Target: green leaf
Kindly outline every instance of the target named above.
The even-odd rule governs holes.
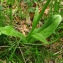
[[[46,28],[39,33],[41,34],[46,38],[50,36],[55,30],[58,26],[62,20],[61,16],[59,15],[55,15],[52,17],[52,21],[54,21]]]
[[[54,21],[53,16],[49,17],[48,19],[44,24],[44,25],[37,30],[39,32],[43,30],[53,23]]]
[[[47,0],[47,2],[46,3],[42,9],[41,13],[39,14],[38,6],[36,9],[35,14],[33,21],[32,29],[30,33],[29,33],[27,37],[29,42],[31,35],[39,22],[41,17],[43,16],[44,12],[51,0]]]
[[[0,12],[2,10],[3,6],[0,5]]]
[[[37,19],[39,15],[39,11],[37,6],[36,9],[33,21],[32,29],[30,33],[29,33],[27,37],[28,37],[29,40],[30,38],[30,37],[35,28],[35,27],[37,24]]]
[[[40,17],[41,19],[43,15],[45,10],[49,4],[51,0],[47,0],[47,1],[42,9],[42,10],[38,17],[36,21],[36,25],[35,23],[34,28],[35,29],[40,20]]]
[[[17,31],[11,26],[7,26],[3,27],[0,27],[0,33],[3,34],[10,36],[18,37],[21,38],[25,43],[26,41],[26,37],[21,33],[20,33]]]
[[[0,34],[1,36],[1,31]]]
[[[39,11],[37,6],[36,8],[35,15],[33,21],[32,29],[35,29],[36,24],[37,26],[37,20],[39,15]]]
[[[45,44],[47,44],[48,43],[43,35],[39,33],[36,33],[32,35],[35,39],[39,40]]]
[[[0,63],[3,63],[1,60]]]
[[[51,20],[52,22],[48,25],[48,23],[47,24],[44,24],[44,26],[43,27],[44,29],[42,29],[42,31],[40,31],[39,33],[38,32],[33,33],[32,36],[34,38],[38,39],[38,40],[42,41],[42,42],[47,43],[47,41],[45,39],[48,37],[53,33],[60,23],[62,21],[62,19],[60,15],[55,15],[51,18],[52,20]],[[49,21],[48,22],[49,22]]]

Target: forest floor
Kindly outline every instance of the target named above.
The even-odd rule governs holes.
[[[21,33],[25,36],[27,36],[28,32],[29,34],[31,29],[32,29],[33,21],[35,13],[36,8],[38,5],[39,13],[41,13],[42,9],[46,2],[46,0],[42,1],[34,1],[36,2],[27,0],[19,1],[21,0],[15,1],[11,4],[11,1],[13,0],[9,1],[11,0],[2,0],[0,3],[0,13],[1,13],[0,17],[0,21],[4,21],[1,23],[0,22],[0,26],[12,25],[15,29],[16,30]],[[63,33],[62,35],[63,31],[63,23],[62,21],[57,29],[62,26],[62,27],[58,32],[56,29],[56,33],[51,35],[51,36],[46,39],[47,41],[54,40],[55,40],[58,35],[61,37],[55,42],[51,44],[48,44],[44,46],[41,45],[37,46],[36,45],[34,46],[35,45],[30,46],[29,44],[25,45],[21,49],[17,48],[15,54],[14,52],[14,57],[12,58],[11,63],[21,63],[19,62],[24,63],[63,63]],[[8,37],[4,36],[0,36],[0,44],[1,42],[0,47],[0,62],[2,63],[6,63],[6,61],[9,57],[10,53],[9,51],[7,55],[7,52],[6,47],[7,49],[9,45],[10,44],[15,41],[15,42],[19,39],[17,38],[12,37],[6,36]],[[52,5],[51,4],[55,5],[54,4],[55,1],[54,1],[50,3],[45,10],[45,11],[41,19],[40,18],[40,22],[38,23],[36,28],[40,28],[46,21],[49,17],[50,15],[50,13],[53,13],[54,15],[54,7],[52,8],[52,12],[51,9]],[[58,14],[60,13],[63,19],[63,13],[62,15],[63,10],[62,5],[63,7],[63,1],[60,2],[61,7],[59,9]],[[13,45],[11,48],[11,49],[9,48],[12,52],[14,49],[14,47],[12,50]],[[32,43],[34,44],[39,43],[40,44],[42,43],[38,41],[38,43],[36,42],[37,43]],[[7,43],[4,42],[8,41]],[[20,44],[19,46],[21,46]],[[42,60],[43,58],[43,62]],[[58,33],[60,34],[57,34]],[[9,44],[8,43],[9,41]]]

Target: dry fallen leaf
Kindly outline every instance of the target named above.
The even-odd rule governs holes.
[[[23,20],[19,22],[21,24],[17,25],[16,24],[16,29],[21,32],[22,32],[25,36],[27,32],[29,32],[28,28],[26,24],[25,20]]]
[[[44,13],[45,15],[49,15],[48,14],[50,10],[50,7],[47,7]]]
[[[28,18],[27,16],[26,20],[26,24],[29,25],[33,24],[32,23],[29,16]]]
[[[63,5],[63,2],[61,2],[61,5]]]

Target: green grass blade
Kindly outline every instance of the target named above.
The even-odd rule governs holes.
[[[7,61],[7,63],[9,63],[10,60],[12,60],[13,56],[14,53],[17,47],[18,46],[16,46],[13,51],[11,55],[10,56],[10,57]]]
[[[41,19],[43,15],[45,10],[49,4],[51,0],[47,0],[47,1],[42,10],[38,17],[38,18],[36,22],[37,22],[35,26],[36,27],[40,19],[40,17]]]
[[[47,0],[47,1],[41,12],[38,17],[36,21],[36,25],[35,23],[34,28],[35,29],[40,19],[40,17],[41,19],[43,15],[45,10],[50,2],[52,0]]]
[[[14,49],[9,58],[7,61],[7,63],[9,63],[9,60],[10,62],[13,58],[14,52],[16,51],[17,45],[18,47],[21,40],[19,40],[17,44],[13,49]]]
[[[21,57],[20,57],[15,54],[14,54],[19,63],[24,63],[21,59]]]
[[[55,14],[59,13],[60,5],[60,1],[62,0],[55,0],[54,5],[54,14]]]
[[[40,57],[40,54],[38,50],[38,48],[36,48],[36,59],[35,63],[41,63],[40,59],[41,61]]]
[[[0,59],[0,63],[4,63],[1,61]]]

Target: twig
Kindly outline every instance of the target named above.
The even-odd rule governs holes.
[[[61,50],[57,52],[52,55],[61,54],[62,52],[62,50]]]
[[[20,47],[20,50],[22,57],[24,61],[24,63],[26,63],[26,60],[25,59],[22,51]]]
[[[30,60],[30,58],[29,56],[26,60],[26,62]]]
[[[8,48],[12,46],[10,46],[0,46],[0,48]],[[19,48],[26,48],[23,46],[21,47],[16,47]]]

